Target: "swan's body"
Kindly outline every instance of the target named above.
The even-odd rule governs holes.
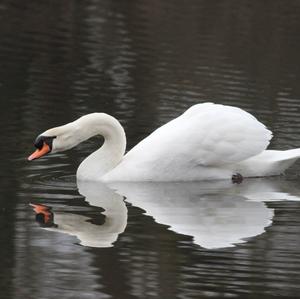
[[[81,142],[95,135],[102,135],[105,140],[103,146],[89,156],[82,162],[77,171],[77,178],[81,180],[122,181],[187,181],[221,179],[230,179],[234,174],[239,173],[245,177],[279,175],[300,157],[300,149],[282,151],[266,150],[273,135],[266,127],[250,114],[238,108],[210,103],[206,103],[193,106],[177,118],[162,126],[138,144],[124,156],[126,145],[125,133],[119,122],[113,117],[103,113],[88,114],[69,124],[48,130],[39,136],[36,143],[39,150],[31,156],[30,160],[44,155],[41,143],[45,145],[49,144],[49,151],[56,152],[72,148]]]

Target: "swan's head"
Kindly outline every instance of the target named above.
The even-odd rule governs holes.
[[[65,151],[74,147],[80,143],[96,135],[102,135],[105,139],[107,151],[110,155],[108,161],[112,160],[112,155],[114,155],[113,161],[119,162],[125,153],[126,141],[125,133],[119,122],[114,118],[104,113],[92,113],[81,117],[78,119],[65,125],[53,128],[46,131],[38,136],[35,141],[34,144],[37,149],[33,154],[28,157],[29,161],[39,158],[47,154]],[[90,170],[93,166],[89,166]]]
[[[69,124],[59,127],[48,130],[38,136],[34,143],[35,148],[36,146],[36,151],[29,156],[28,159],[29,161],[37,159],[50,153],[55,153],[67,150],[75,146],[80,142],[79,137],[76,133],[76,128],[73,123],[69,123]]]
[[[36,139],[34,143],[35,148],[36,146],[36,151],[29,156],[28,159],[29,161],[40,158],[41,157],[51,152],[53,148],[53,140],[57,137],[55,136],[47,136],[39,135]]]

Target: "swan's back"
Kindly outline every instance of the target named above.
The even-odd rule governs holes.
[[[266,127],[250,114],[238,108],[234,107],[210,103],[204,103],[193,106],[180,116],[159,128],[146,138],[139,143],[126,155],[118,166],[104,177],[106,180],[160,180],[164,181],[177,180],[195,180],[210,176],[209,171],[212,170],[212,177],[218,168],[228,172],[228,165],[239,162],[259,154],[266,149],[273,134]],[[203,168],[207,172],[203,174]]]

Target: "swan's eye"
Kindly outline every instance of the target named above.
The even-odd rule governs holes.
[[[44,144],[43,139],[43,138],[39,136],[36,140],[35,139],[34,145],[36,148],[41,149],[43,146],[43,142]]]
[[[35,141],[34,144],[35,147],[40,150],[43,148],[45,142],[49,147],[51,149],[52,149],[53,139],[57,137],[55,136],[38,136]]]

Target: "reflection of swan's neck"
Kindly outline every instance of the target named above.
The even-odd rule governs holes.
[[[75,137],[82,141],[96,135],[102,135],[104,138],[104,143],[102,147],[87,157],[79,166],[77,172],[77,178],[85,180],[95,180],[114,168],[121,160],[125,152],[126,144],[126,138],[124,130],[120,123],[112,116],[102,113],[93,113],[83,117],[78,120],[78,131],[79,136]]]
[[[81,241],[81,245],[96,247],[110,247],[117,239],[119,234],[125,230],[127,223],[127,208],[122,196],[121,196],[113,191],[105,185],[100,182],[90,182],[77,180],[78,189],[80,194],[86,197],[86,200],[90,206],[100,207],[104,209],[105,223],[99,226],[91,224],[84,219],[84,223],[80,223],[76,235]]]

